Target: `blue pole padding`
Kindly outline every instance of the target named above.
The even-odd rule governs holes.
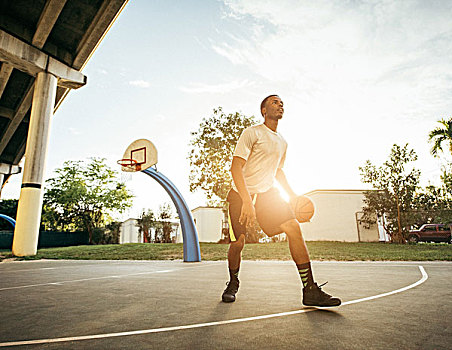
[[[2,218],[6,220],[10,223],[11,223],[14,228],[15,228],[16,221],[12,218],[6,215],[2,214],[0,214],[0,218]]]
[[[196,227],[190,211],[183,197],[174,184],[166,177],[161,173],[152,168],[149,168],[142,171],[154,179],[164,188],[171,198],[179,215],[183,238],[183,242],[184,262],[201,262],[201,256],[199,242]]]

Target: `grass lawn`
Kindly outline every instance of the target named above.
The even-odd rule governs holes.
[[[399,244],[371,243],[321,242],[314,241],[307,243],[310,254],[312,260],[367,261],[428,261],[439,260],[452,261],[452,245],[428,243],[397,245]],[[32,257],[20,258],[20,260],[51,259],[114,260],[164,260],[183,259],[183,244],[124,244],[122,245],[97,245],[39,249],[37,255]],[[255,244],[246,244],[241,257],[246,260],[291,260],[287,241],[277,243]],[[205,243],[200,243],[202,260],[225,260],[228,248],[227,244]],[[0,254],[0,261],[13,258],[11,251],[3,250]]]

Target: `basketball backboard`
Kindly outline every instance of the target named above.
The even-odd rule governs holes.
[[[132,172],[141,171],[146,169],[156,164],[157,164],[158,158],[157,150],[153,143],[146,139],[139,139],[132,142],[127,148],[122,158],[123,159],[117,162],[122,165],[121,170],[127,172]]]

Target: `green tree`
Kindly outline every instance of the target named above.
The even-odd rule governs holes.
[[[133,196],[127,189],[124,184],[118,180],[118,173],[110,169],[105,163],[105,159],[91,158],[88,163],[81,161],[66,161],[62,167],[55,170],[56,176],[46,181],[46,188],[44,196],[44,220],[50,220],[44,224],[54,229],[65,230],[84,230],[89,233],[90,243],[93,243],[94,230],[103,227],[112,221],[111,215],[115,213],[121,213],[131,206]]]
[[[408,164],[417,160],[417,156],[414,150],[408,148],[408,143],[403,147],[394,144],[391,151],[389,158],[382,166],[377,167],[367,160],[365,166],[359,168],[362,178],[362,182],[371,184],[376,190],[365,192],[365,203],[363,221],[370,223],[374,223],[377,215],[386,219],[384,225],[393,242],[398,243],[404,243],[407,229],[413,222],[413,210],[415,206],[415,193],[418,186],[420,175],[420,171],[413,168],[408,168]]]
[[[431,185],[426,187],[426,189],[420,192],[417,196],[417,209],[419,220],[418,219],[419,225],[426,223],[435,223],[452,224],[452,163],[449,163],[442,167],[442,173],[440,177],[441,181],[441,187],[436,187]]]
[[[443,152],[442,145],[446,143],[450,153],[452,154],[452,117],[448,120],[442,119],[437,122],[442,126],[440,126],[431,131],[428,136],[429,142],[433,143],[431,150],[431,154],[436,157],[438,156],[438,151]]]
[[[235,147],[239,137],[243,130],[248,127],[257,123],[254,116],[249,117],[237,112],[233,114],[227,114],[223,112],[222,107],[218,107],[217,109],[213,109],[213,114],[208,118],[203,119],[197,131],[191,133],[192,139],[189,144],[190,148],[189,154],[190,166],[190,191],[193,192],[198,189],[203,190],[206,194],[209,205],[216,205],[220,204],[224,205],[227,194],[231,186],[232,178],[230,172],[230,168]]]
[[[151,229],[156,227],[157,220],[156,222],[156,217],[153,211],[150,209],[147,210],[143,209],[142,213],[141,213],[139,218],[137,220],[137,224],[139,232],[140,238],[143,237],[145,238],[145,242],[152,243]]]
[[[173,232],[173,226],[170,220],[174,217],[170,204],[166,203],[159,206],[159,211],[157,215],[158,219],[155,225],[155,242],[162,243],[172,243],[171,237],[171,233]]]
[[[428,223],[435,223],[452,224],[452,198],[451,194],[444,184],[440,187],[436,187],[431,185],[417,192],[415,198],[415,208],[412,214],[413,219],[412,228],[418,228],[422,225]]]
[[[121,222],[115,221],[113,221],[106,225],[103,237],[104,239],[104,243],[107,244],[119,244]]]
[[[452,224],[452,163],[448,163],[447,165],[443,167],[442,171],[442,175],[440,176],[442,184],[440,189],[441,193],[439,206],[440,214],[440,218],[436,221],[446,224]]]

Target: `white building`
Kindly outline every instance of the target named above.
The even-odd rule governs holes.
[[[145,238],[142,234],[139,233],[139,228],[137,225],[137,219],[129,218],[121,224],[120,231],[120,237],[119,244],[130,243],[146,243]],[[180,223],[179,225],[179,220],[169,220],[172,225],[172,232],[171,237],[173,242],[175,242],[177,233],[179,229]],[[151,227],[151,240],[153,241],[155,238],[155,230]]]
[[[198,234],[198,238],[199,242],[218,242],[222,237],[222,231],[224,223],[226,222],[222,208],[214,207],[197,207],[191,211]],[[127,243],[144,243],[144,238],[139,233],[137,223],[137,219],[130,218],[121,224],[120,235],[120,244]],[[183,243],[183,238],[182,231],[180,225],[179,220],[172,220],[174,236],[171,238],[177,243]],[[153,239],[155,233],[151,231],[151,238]]]
[[[310,241],[332,241],[355,242],[377,242],[381,239],[377,223],[369,227],[361,223],[360,219],[362,215],[364,203],[364,190],[315,190],[305,194],[308,197],[313,201],[315,208],[315,213],[310,222],[301,224],[304,239]]]
[[[310,222],[301,224],[304,239],[308,241],[332,241],[355,242],[375,242],[388,240],[379,224],[367,226],[361,222],[364,203],[364,190],[315,190],[305,194],[313,201],[315,208],[315,213]],[[216,207],[197,207],[191,211],[197,229],[199,242],[218,242],[222,237],[223,228],[227,226],[227,220],[224,216],[223,209]],[[121,226],[120,243],[136,243],[143,242],[143,238],[139,234],[135,219],[128,219]],[[179,223],[174,221],[175,228],[177,227],[176,233],[173,239],[176,243],[183,243],[183,237]],[[281,234],[278,239],[285,239],[285,234]]]
[[[191,211],[198,234],[198,238],[199,242],[218,242],[222,237],[222,231],[225,219],[224,220],[224,216],[223,209],[218,207],[197,207]],[[183,242],[183,238],[180,226],[177,232],[176,244]]]
[[[137,219],[131,218],[129,218],[121,224],[120,231],[120,237],[119,242],[120,244],[129,243],[142,243],[143,239],[139,233],[139,230],[137,225]]]

